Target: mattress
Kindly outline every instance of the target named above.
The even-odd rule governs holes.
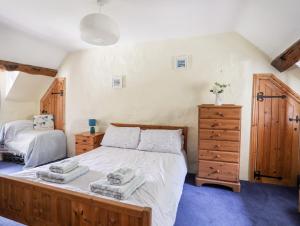
[[[106,178],[107,174],[121,167],[130,167],[144,174],[146,182],[127,200],[121,202],[152,208],[152,226],[170,226],[174,225],[178,204],[181,196],[187,169],[185,153],[180,154],[161,153],[141,151],[130,149],[125,149],[109,147],[99,147],[99,148],[81,155],[72,158],[78,159],[81,165],[89,166],[90,170],[87,174],[67,184],[55,184],[46,182],[41,180],[36,177],[36,172],[40,169],[47,169],[49,165],[39,167],[27,170],[14,174],[14,176],[29,180],[47,184],[53,186],[109,199],[111,198],[104,197],[89,191],[89,183],[102,178]]]

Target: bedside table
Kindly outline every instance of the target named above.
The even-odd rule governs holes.
[[[91,132],[82,132],[84,133],[75,134],[76,153],[76,155],[79,155],[92,150],[98,147],[99,147],[105,133],[97,132],[94,134],[89,133]]]

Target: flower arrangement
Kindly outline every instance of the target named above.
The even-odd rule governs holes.
[[[214,94],[219,94],[223,93],[226,88],[230,86],[230,84],[221,84],[217,82],[215,82],[214,85],[210,91],[211,92]]]
[[[214,94],[215,94],[215,105],[222,105],[222,98],[221,100],[220,94],[222,94],[226,88],[230,86],[230,84],[221,84],[217,82],[215,82],[214,85],[210,91],[211,92]]]

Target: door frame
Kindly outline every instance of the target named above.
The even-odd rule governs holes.
[[[252,182],[256,182],[254,178],[254,171],[256,163],[257,151],[257,144],[258,122],[258,109],[257,94],[259,90],[259,81],[263,79],[272,81],[273,84],[278,87],[284,92],[300,104],[300,95],[298,94],[283,82],[274,75],[269,73],[264,73],[260,74],[254,74],[253,77],[252,98],[252,108],[251,113],[252,111],[251,122],[250,142],[249,161],[249,181]]]

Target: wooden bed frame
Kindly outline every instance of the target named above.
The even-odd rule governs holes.
[[[40,183],[9,176],[0,175],[0,215],[7,218],[11,219],[30,226],[121,226],[151,226],[152,216],[151,208],[147,207],[141,207],[112,200],[110,200],[63,189]],[[184,137],[184,148],[187,149],[187,139],[188,127],[153,125],[127,124],[113,123],[113,125],[123,127],[132,127],[137,126],[143,129],[172,129],[170,130],[182,129]]]

